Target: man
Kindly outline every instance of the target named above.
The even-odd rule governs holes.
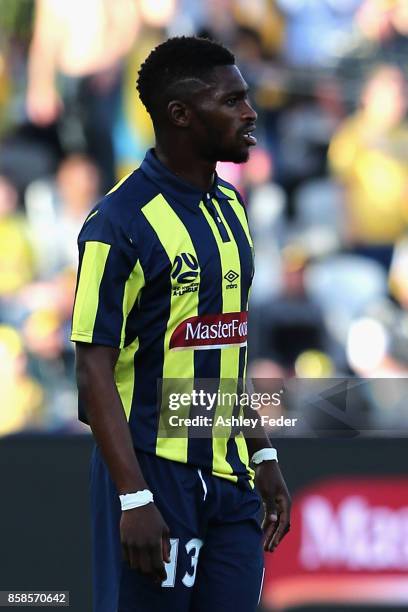
[[[150,612],[171,609],[178,612],[231,611],[251,612],[256,609],[263,575],[262,532],[257,521],[261,501],[253,486],[253,471],[249,466],[249,456],[258,462],[255,480],[265,505],[264,550],[274,550],[289,528],[289,496],[267,436],[246,440],[240,430],[216,436],[192,435],[192,428],[185,424],[170,433],[172,390],[192,388],[198,379],[212,379],[220,388],[236,388],[246,369],[246,315],[249,290],[253,273],[252,246],[243,205],[235,189],[215,174],[216,161],[246,162],[254,137],[256,114],[248,102],[246,85],[228,49],[205,39],[182,37],[168,40],[153,50],[139,71],[138,91],[154,123],[156,143],[139,168],[112,190],[90,213],[79,236],[80,264],[71,338],[77,342],[77,367],[80,398],[97,443],[92,462],[91,479],[93,522],[94,610],[98,612]],[[181,409],[191,416],[200,409],[191,403]],[[214,414],[225,413],[225,407],[216,406]],[[239,414],[239,407],[232,405],[229,413]]]

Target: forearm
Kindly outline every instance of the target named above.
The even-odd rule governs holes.
[[[87,347],[77,350],[77,378],[80,397],[84,405],[91,429],[119,494],[129,493],[148,488],[142,473],[135,453],[129,428],[122,403],[114,381],[113,369],[114,365],[102,354],[102,359],[97,349],[102,347]],[[86,351],[91,351],[99,357],[95,359]]]
[[[259,417],[259,413],[248,405],[244,407],[244,416],[252,420],[256,417],[256,423],[255,427],[244,430],[244,438],[245,436],[249,457],[251,458],[255,452],[265,448],[272,448],[273,446],[263,426]],[[246,392],[249,396],[254,392],[252,381],[247,378],[245,385]]]
[[[61,38],[60,28],[54,17],[54,12],[50,10],[49,4],[43,0],[37,0],[33,37],[30,45],[28,59],[28,85],[29,89],[32,87],[51,88],[55,87],[55,81],[59,49]]]
[[[264,429],[259,418],[259,414],[247,405],[244,409],[244,417],[252,419],[257,416],[257,421],[255,427],[244,431],[244,434],[248,450],[249,457],[251,458],[255,452],[265,448],[272,448],[273,446]]]
[[[255,485],[263,501],[265,513],[262,527],[264,534],[264,551],[273,552],[290,528],[290,512],[291,502],[289,493],[274,452],[266,452],[257,457],[258,461],[255,461]],[[256,452],[273,447],[261,423],[258,413],[248,406],[244,410],[244,416],[253,419],[257,416],[255,427],[244,432],[250,460]],[[247,385],[247,392],[251,392],[251,385]]]
[[[56,57],[52,49],[47,48],[44,44],[38,41],[33,41],[29,51],[28,74],[28,88],[30,89],[34,88],[51,89],[55,88],[55,82],[57,69],[56,64]]]

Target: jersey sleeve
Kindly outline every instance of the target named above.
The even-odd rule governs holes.
[[[71,340],[120,348],[126,344],[126,323],[129,313],[132,309],[144,284],[144,276],[137,252],[137,246],[102,214],[97,211],[90,215],[84,225],[78,238],[79,256],[79,264],[74,307],[73,311]]]

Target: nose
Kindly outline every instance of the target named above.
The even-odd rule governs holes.
[[[254,122],[257,120],[257,114],[253,107],[251,105],[249,101],[250,100],[245,100],[244,105],[243,113],[242,117],[245,121],[249,121]]]

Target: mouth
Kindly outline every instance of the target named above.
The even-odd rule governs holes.
[[[250,127],[241,132],[241,136],[245,141],[248,146],[254,146],[257,144],[257,140],[253,133],[255,130],[255,126],[250,126]]]

